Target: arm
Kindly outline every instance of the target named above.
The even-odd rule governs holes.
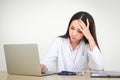
[[[41,70],[43,73],[48,72],[54,71],[53,70],[53,69],[56,64],[55,63],[57,56],[57,45],[58,39],[53,42],[48,50],[48,51],[44,57],[42,57],[40,61],[41,65]]]
[[[89,62],[88,63],[90,69],[93,70],[104,70],[104,63],[103,58],[100,52],[100,51],[96,45],[91,52],[91,50],[90,49],[88,45],[87,49],[88,57]]]
[[[86,38],[88,40],[89,44],[87,47],[86,51],[87,51],[89,61],[88,66],[89,64],[90,69],[95,70],[103,70],[104,68],[103,59],[101,55],[100,51],[97,46],[94,39],[89,30],[89,23],[88,19],[86,20],[87,24],[86,26],[85,24],[82,20],[78,20],[80,21],[80,27],[81,25],[80,30],[81,30],[83,34]]]

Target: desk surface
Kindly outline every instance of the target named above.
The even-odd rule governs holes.
[[[8,74],[5,72],[0,72],[0,80],[120,80],[120,78],[90,78],[90,73],[88,72],[82,76],[79,75],[75,76],[67,76],[53,75],[45,76],[41,77],[31,76],[17,75],[12,75]]]

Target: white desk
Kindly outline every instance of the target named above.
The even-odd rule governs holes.
[[[8,74],[5,72],[0,72],[0,80],[120,80],[120,78],[90,78],[90,73],[88,72],[82,76],[76,75],[78,76],[67,76],[53,75],[45,76],[41,77],[31,76],[17,75],[12,75]]]

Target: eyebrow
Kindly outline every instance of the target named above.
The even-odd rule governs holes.
[[[70,25],[70,27],[74,27],[76,26]]]

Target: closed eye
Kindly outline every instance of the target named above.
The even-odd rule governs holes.
[[[81,30],[78,30],[78,33],[82,33]]]
[[[74,26],[69,27],[73,30],[75,29]]]

